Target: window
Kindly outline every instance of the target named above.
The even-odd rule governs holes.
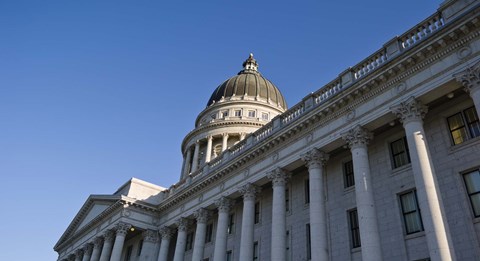
[[[474,107],[470,107],[461,112],[459,112],[447,118],[448,123],[451,135],[454,145],[460,144],[472,138],[479,137],[480,135],[480,124],[479,119]]]
[[[229,115],[228,110],[225,111],[223,111],[221,112],[222,118],[228,117],[228,113]]]
[[[233,234],[234,230],[234,214],[230,214],[229,217],[229,221],[227,230],[228,234]]]
[[[289,212],[290,210],[290,191],[288,187],[285,190],[285,200],[286,212]]]
[[[410,163],[410,159],[407,141],[405,135],[404,137],[395,141],[394,141],[390,144],[392,156],[393,164],[394,168],[397,168]]]
[[[133,252],[133,247],[131,244],[127,249],[125,256],[125,257],[124,261],[129,261],[131,260],[132,250]]]
[[[419,208],[415,190],[414,190],[401,195],[400,194],[400,198],[405,229],[407,234],[410,234],[418,232],[423,231],[423,227],[420,210]]]
[[[142,240],[140,240],[139,245],[138,251],[137,252],[137,256],[140,256],[141,254],[141,253],[143,246],[144,241]]]
[[[306,239],[307,245],[306,243],[307,256],[307,260],[310,260],[311,258],[311,241],[310,228],[310,224],[306,224]]]
[[[286,232],[286,240],[285,244],[286,248],[286,259],[287,261],[290,260],[290,232],[288,229]]]
[[[213,233],[213,223],[209,223],[206,228],[206,232],[205,243],[208,243],[212,241]]]
[[[262,120],[268,121],[269,119],[269,117],[268,113],[262,113]]]
[[[353,166],[353,161],[348,161],[343,164],[344,176],[344,188],[348,188],[355,185],[354,175]]]
[[[255,241],[253,247],[253,260],[259,260],[259,252],[258,241]]]
[[[476,171],[471,172],[463,175],[467,191],[475,217],[480,217],[480,171],[476,169]]]
[[[255,117],[256,116],[256,112],[251,110],[249,111],[248,112],[248,117]]]
[[[233,261],[233,255],[232,250],[230,250],[226,252],[226,261]]]
[[[305,200],[305,204],[308,204],[310,201],[309,183],[309,179],[306,179],[304,182],[304,190]]]
[[[195,233],[191,232],[187,234],[185,249],[185,251],[191,250],[193,247],[194,234]]]
[[[356,248],[361,246],[360,235],[359,225],[358,220],[358,214],[356,209],[355,209],[348,211],[349,223],[350,227],[351,243],[352,248]]]
[[[254,223],[257,224],[260,222],[260,202],[256,202],[255,205],[255,210]]]
[[[209,261],[209,258],[205,258],[203,259],[201,260],[203,261]]]
[[[242,111],[240,110],[235,110],[234,113],[235,117],[241,117],[242,115]]]
[[[216,114],[212,114],[211,117],[212,119],[216,119],[217,117],[217,115]]]

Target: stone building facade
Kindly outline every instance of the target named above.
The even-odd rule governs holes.
[[[176,261],[335,260],[480,260],[480,84],[480,2],[471,0],[452,0],[443,2],[437,12],[403,34],[390,40],[380,49],[289,109],[279,89],[259,73],[257,61],[251,56],[245,61],[241,72],[223,83],[215,90],[204,111],[199,114],[193,131],[188,134],[182,144],[184,159],[180,181],[166,188],[133,178],[111,195],[91,195],[53,248],[59,253],[58,260],[95,261],[172,260]]]

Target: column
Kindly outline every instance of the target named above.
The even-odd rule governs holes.
[[[202,208],[193,213],[197,221],[197,223],[194,242],[194,246],[192,256],[192,261],[199,261],[203,260],[206,232],[206,224],[210,214],[208,210]]]
[[[200,147],[200,142],[197,140],[195,144],[194,155],[193,154],[192,168],[191,172],[195,172],[198,168],[199,153]]]
[[[92,253],[93,248],[92,244],[86,244],[83,249],[84,254],[83,257],[82,261],[90,261]]]
[[[82,261],[83,251],[82,249],[79,249],[75,251],[74,256],[75,254],[75,259],[73,260],[78,261]]]
[[[110,261],[120,261],[124,243],[126,235],[128,231],[131,227],[131,225],[126,223],[121,222],[116,225],[116,234],[111,256]]]
[[[246,136],[246,133],[242,132],[241,134],[240,132],[240,141],[244,140]]]
[[[113,231],[109,230],[104,233],[104,241],[103,246],[101,252],[100,261],[108,261],[110,258],[110,256],[113,244],[114,235],[115,235]]]
[[[373,135],[361,126],[357,126],[346,133],[342,134],[342,138],[346,141],[351,150],[354,171],[355,187],[356,200],[360,234],[362,254],[362,260],[375,261],[381,261],[382,259],[381,243],[378,229],[377,218],[372,187],[367,146]]]
[[[228,133],[223,133],[222,136],[222,152],[226,150],[228,145],[228,141],[229,135]]]
[[[464,89],[471,97],[474,103],[476,110],[478,116],[480,117],[480,62],[478,62],[472,66],[461,72],[454,75],[456,77],[457,81],[461,82],[464,87]]]
[[[455,256],[444,211],[443,203],[439,194],[438,184],[427,143],[425,133],[423,127],[423,120],[428,108],[412,97],[398,105],[391,108],[392,112],[398,117],[403,124],[405,130],[411,161],[412,169],[414,176],[419,206],[421,210],[422,219],[429,249],[430,257],[431,261],[444,260],[453,260]]]
[[[177,222],[178,230],[178,234],[177,239],[173,261],[184,261],[184,257],[186,244],[187,231],[188,225],[188,220],[185,218],[180,218]]]
[[[168,256],[168,252],[170,243],[170,241],[172,234],[172,229],[169,229],[171,228],[165,226],[160,229],[159,232],[161,236],[161,242],[159,254],[158,259],[158,261],[167,261]]]
[[[205,154],[205,163],[206,163],[210,162],[212,153],[212,146],[213,136],[209,135],[208,137],[207,135],[207,146]]]
[[[271,249],[271,260],[282,261],[286,261],[286,208],[285,187],[287,182],[290,177],[289,173],[280,168],[277,168],[271,172],[266,175],[272,182],[273,191],[272,214],[272,226]]]
[[[253,260],[254,226],[254,214],[255,196],[260,190],[260,188],[248,182],[247,184],[239,188],[239,192],[243,195],[244,203],[243,207],[242,222],[241,237],[240,246],[239,261],[249,261]]]
[[[231,200],[225,197],[223,197],[215,201],[215,205],[217,206],[218,210],[218,219],[216,232],[214,252],[214,256],[213,261],[225,261],[226,257],[227,246],[228,228],[229,215],[231,204]]]
[[[300,156],[304,162],[305,162],[309,172],[309,190],[310,200],[309,204],[310,212],[310,225],[311,247],[311,260],[313,261],[328,260],[328,239],[327,230],[326,207],[325,197],[323,167],[329,157],[329,155],[315,148],[310,151]]]
[[[142,232],[143,239],[143,243],[141,251],[139,260],[146,261],[152,261],[156,260],[155,257],[155,252],[156,248],[155,247],[157,243],[159,238],[158,236],[158,232],[153,230],[146,230]]]
[[[191,149],[189,148],[187,148],[186,156],[185,157],[182,171],[183,175],[183,179],[184,178],[190,173],[190,163],[192,159],[191,158]]]
[[[96,237],[93,241],[93,250],[90,261],[99,261],[100,257],[101,249],[102,249],[102,245],[103,241],[101,237]]]

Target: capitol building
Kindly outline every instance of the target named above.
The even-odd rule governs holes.
[[[250,54],[239,73],[219,84],[196,119],[195,128],[186,135],[181,145],[184,163],[177,183],[157,185],[133,178],[108,195],[91,195],[80,209],[54,247],[60,261],[262,261],[340,261],[353,260],[373,261],[480,260],[480,0],[448,0],[443,2],[435,13],[401,35],[394,37],[361,62],[345,70],[324,86],[288,108],[281,90],[262,74],[257,60]]]

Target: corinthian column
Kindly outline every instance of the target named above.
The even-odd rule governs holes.
[[[228,145],[227,146],[228,142],[229,134],[227,133],[223,133],[222,136],[222,152],[226,150]]]
[[[367,146],[372,136],[372,134],[360,126],[356,126],[351,130],[343,134],[342,137],[347,143],[351,150],[353,164],[355,184],[356,201],[362,251],[362,260],[375,261],[382,261],[381,243],[378,229],[377,218],[372,187]]]
[[[457,81],[461,82],[464,87],[464,89],[471,97],[474,103],[476,109],[477,115],[480,115],[480,62],[477,62],[476,64],[468,68],[464,71],[454,75]]]
[[[213,138],[210,134],[207,138],[207,146],[205,156],[205,163],[206,163],[210,162],[212,153],[212,144]]]
[[[195,144],[194,153],[192,163],[192,168],[191,172],[195,172],[198,168],[199,153],[200,147],[200,142],[197,140]]]
[[[260,188],[252,184],[249,183],[239,188],[239,192],[243,195],[244,203],[243,207],[242,222],[241,237],[240,246],[239,261],[249,261],[253,260],[254,225],[254,214],[255,196],[260,190]]]
[[[215,201],[215,205],[217,206],[218,210],[218,218],[216,234],[215,240],[214,255],[213,261],[225,261],[226,258],[228,229],[228,220],[231,203],[230,199],[223,197]]]
[[[192,159],[191,158],[191,149],[190,146],[187,150],[186,155],[184,159],[184,162],[182,170],[182,178],[185,178],[190,172],[190,163]]]
[[[418,201],[420,207],[431,260],[435,261],[440,260],[453,260],[454,254],[447,223],[443,211],[443,205],[439,193],[437,181],[430,155],[423,126],[423,119],[427,111],[426,107],[412,97],[398,105],[391,108],[392,112],[402,121],[405,131],[408,144],[414,178],[417,191]]]
[[[305,162],[309,172],[309,190],[310,200],[309,204],[310,212],[310,225],[311,247],[311,260],[313,261],[328,260],[328,247],[327,232],[326,209],[323,170],[323,166],[329,157],[329,155],[315,148],[310,151],[300,156],[304,162]]]
[[[290,177],[290,174],[281,168],[277,168],[271,172],[266,175],[272,182],[273,191],[272,214],[272,227],[271,256],[271,260],[282,261],[286,261],[286,205],[285,188],[287,181]]]
[[[160,229],[159,232],[161,236],[161,242],[159,254],[158,259],[158,261],[167,261],[170,242],[171,237],[173,232],[172,231],[170,228],[165,226]]]
[[[86,244],[83,249],[84,254],[83,255],[82,261],[90,261],[92,253],[93,247],[91,244]]]
[[[185,218],[181,218],[177,220],[178,230],[178,234],[177,239],[174,256],[174,261],[184,261],[184,257],[186,244],[187,231],[188,227],[188,220]]]
[[[113,240],[115,235],[113,231],[109,230],[103,234],[104,240],[103,247],[101,252],[100,261],[108,261],[110,258],[111,253],[113,244]]]
[[[123,247],[126,235],[131,226],[132,225],[128,224],[120,222],[116,226],[116,234],[111,256],[110,261],[120,261]]]
[[[195,238],[193,251],[192,256],[192,261],[201,261],[203,258],[205,242],[206,232],[206,224],[210,214],[208,210],[201,208],[194,213],[194,215],[197,221],[197,225],[195,234]]]
[[[75,254],[75,259],[73,260],[77,261],[81,261],[82,259],[83,254],[83,250],[79,249],[75,251],[74,256]]]
[[[93,250],[90,261],[99,261],[100,257],[101,249],[102,249],[102,245],[103,241],[101,237],[96,237],[93,241]]]
[[[143,240],[143,244],[139,260],[146,261],[154,261],[155,259],[155,247],[158,242],[159,237],[158,236],[158,232],[153,230],[146,230],[142,232]]]

